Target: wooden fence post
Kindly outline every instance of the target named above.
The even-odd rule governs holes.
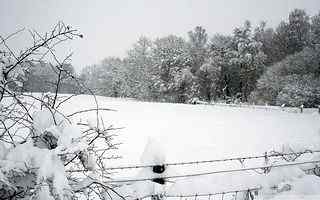
[[[300,107],[300,113],[303,113],[304,104],[303,106],[303,103]]]

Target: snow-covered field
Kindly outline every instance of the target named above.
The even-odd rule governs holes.
[[[123,157],[106,164],[111,167],[116,166],[143,164],[153,164],[157,162],[173,162],[205,160],[242,156],[261,155],[272,150],[281,151],[290,148],[298,151],[307,149],[320,150],[320,116],[316,110],[309,110],[304,113],[285,112],[280,109],[257,109],[249,107],[232,107],[217,105],[194,105],[159,103],[138,102],[133,100],[98,97],[99,107],[104,108],[109,108],[117,110],[116,112],[108,111],[101,111],[101,117],[107,124],[125,128],[114,132],[120,136],[115,139],[122,144],[117,153]],[[320,189],[320,178],[315,176],[305,176],[299,167],[272,169],[268,175],[262,175],[252,171],[211,175],[177,179],[163,187],[159,187],[150,181],[140,182],[120,188],[119,191],[129,194],[142,196],[164,190],[169,194],[190,194],[211,193],[230,190],[245,189],[249,187],[262,186],[265,197],[273,198],[271,187],[275,185],[291,185],[291,191],[282,193],[276,197],[281,199],[320,199]],[[174,175],[204,172],[243,167],[240,163],[234,161],[224,163],[169,167],[164,175]],[[89,96],[76,96],[63,107],[65,113],[73,113],[79,109],[94,108],[93,98]],[[118,172],[117,179],[153,177],[151,169],[140,169],[135,170],[123,170]],[[76,117],[74,122],[88,120],[92,122],[95,118],[95,113],[91,112]],[[244,161],[245,167],[260,166],[264,163],[264,159],[251,162]],[[319,155],[314,154],[301,157],[298,161],[320,159]],[[144,148],[149,141],[148,148]]]

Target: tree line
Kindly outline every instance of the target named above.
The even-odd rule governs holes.
[[[124,58],[110,57],[106,58],[100,63],[85,67],[78,77],[98,95],[117,97],[129,97],[141,100],[152,101],[187,103],[197,100],[206,101],[221,101],[229,103],[250,102],[261,104],[298,106],[303,105],[312,107],[320,104],[320,13],[314,16],[309,16],[304,10],[296,9],[289,13],[288,19],[279,23],[276,28],[267,27],[266,22],[262,22],[254,28],[249,21],[245,21],[241,26],[234,28],[233,33],[229,35],[217,34],[210,36],[204,28],[199,26],[188,32],[187,39],[174,35],[170,35],[152,40],[146,37],[140,37],[128,52]],[[71,83],[63,87],[68,92],[75,93]],[[24,81],[30,86],[32,78]],[[27,91],[35,91],[33,87],[28,87]],[[34,77],[40,73],[33,73]]]

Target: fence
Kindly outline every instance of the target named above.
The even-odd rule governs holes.
[[[320,168],[318,165],[320,160],[306,160],[298,162],[296,160],[303,155],[310,154],[320,153],[320,150],[305,150],[305,151],[285,153],[273,152],[267,153],[267,152],[262,155],[249,156],[243,157],[236,157],[220,159],[204,160],[184,162],[163,163],[159,165],[141,165],[119,166],[106,168],[106,170],[132,170],[136,169],[160,167],[164,169],[168,166],[200,165],[201,164],[222,162],[235,161],[239,162],[242,164],[247,160],[262,159],[266,160],[265,165],[261,165],[252,167],[245,167],[221,170],[215,170],[198,173],[190,173],[179,175],[148,177],[143,177],[132,179],[126,179],[110,180],[105,183],[112,184],[129,184],[137,182],[152,181],[159,184],[164,184],[169,181],[176,180],[180,178],[196,177],[217,174],[235,173],[245,171],[252,171],[261,174],[267,174],[274,168],[279,168],[309,164],[315,164],[315,167],[303,170],[308,174],[312,173],[319,176]],[[153,200],[158,200],[166,198],[193,198],[194,200],[206,198],[209,200],[217,199],[218,198],[223,200],[227,195],[231,195],[232,199],[237,200],[239,194],[241,193],[242,199],[253,200],[258,191],[262,189],[260,185],[252,188],[244,188],[236,190],[207,193],[181,194],[175,194],[165,193],[148,195],[132,199],[140,199],[150,198]],[[270,158],[276,158],[278,157],[287,162],[278,164],[268,164]]]
[[[287,107],[284,105],[280,106],[258,105],[243,103],[236,104],[232,103],[229,104],[225,103],[221,103],[213,102],[209,103],[200,101],[198,104],[205,105],[217,106],[226,107],[244,108],[257,109],[270,111],[274,110],[275,111],[282,111],[290,113],[302,113],[306,112],[309,113],[318,112],[320,115],[320,104],[318,107],[314,108],[304,108],[304,106],[303,105],[296,107]]]

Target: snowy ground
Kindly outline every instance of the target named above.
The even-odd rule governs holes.
[[[247,107],[232,107],[217,105],[193,105],[138,102],[132,100],[98,97],[99,107],[116,109],[116,112],[102,112],[101,116],[106,123],[125,128],[116,132],[119,135],[116,140],[123,143],[118,152],[123,158],[110,162],[108,166],[116,166],[142,164],[153,164],[158,161],[173,162],[203,160],[215,159],[239,156],[261,155],[267,151],[274,150],[281,151],[283,147],[291,147],[297,150],[302,150],[306,148],[314,149],[320,149],[320,116],[315,109],[302,113],[286,112],[279,109],[266,109]],[[156,184],[143,182],[124,187],[119,191],[143,196],[155,192],[163,190],[170,194],[180,194],[211,193],[228,190],[241,189],[257,186],[269,187],[279,184],[295,185],[291,191],[282,193],[276,199],[319,199],[320,178],[315,176],[304,176],[301,170],[297,167],[273,169],[268,176],[258,174],[254,172],[243,172],[228,174],[222,174],[178,179],[162,188],[158,188]],[[195,165],[183,167],[172,167],[168,169],[166,175],[171,175],[202,172],[241,167],[240,162],[228,162],[221,164],[215,164]],[[66,113],[71,113],[79,109],[94,108],[93,97],[85,96],[77,96],[69,104],[65,104],[64,109]],[[142,170],[130,170],[119,171],[118,179],[152,177],[150,168]],[[80,117],[74,118],[75,122],[88,119],[94,120],[95,114],[93,112],[84,114]],[[254,162],[244,162],[247,167],[263,164],[264,160],[259,160]],[[320,158],[317,154],[303,157],[298,161],[302,160]],[[264,189],[265,197],[273,198],[272,191]],[[152,145],[143,153],[148,140],[158,145]]]

